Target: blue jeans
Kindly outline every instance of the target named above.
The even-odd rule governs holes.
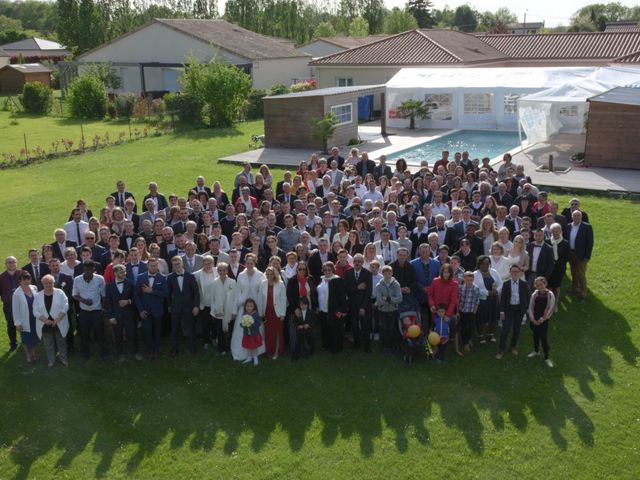
[[[511,340],[511,348],[514,349],[517,344],[520,332],[522,318],[524,313],[518,308],[510,308],[505,313],[505,318],[502,325],[499,342],[499,352],[503,352],[506,346],[507,338],[513,326],[513,332]]]

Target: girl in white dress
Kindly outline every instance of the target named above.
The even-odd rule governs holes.
[[[242,316],[244,304],[247,298],[252,298],[256,303],[259,296],[259,292],[260,284],[265,281],[265,277],[263,273],[256,269],[256,256],[250,253],[245,256],[245,270],[238,275],[236,289],[236,296],[238,311],[235,322],[231,340],[231,351],[233,359],[239,361],[243,361],[250,357],[249,351],[242,346],[243,330],[239,321]],[[266,352],[264,343],[253,353],[260,355]],[[264,327],[260,325],[260,333],[264,339]]]

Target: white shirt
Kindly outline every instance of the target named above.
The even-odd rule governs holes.
[[[510,305],[519,305],[520,301],[519,296],[519,285],[518,281],[515,281],[511,280],[511,292]]]
[[[73,220],[64,224],[64,229],[66,233],[67,240],[75,242],[78,246],[82,245],[85,233],[89,230],[89,226],[87,222],[81,220],[81,221],[77,223]],[[80,238],[78,238],[78,227],[80,234]]]
[[[374,204],[378,201],[384,201],[384,198],[382,194],[378,191],[373,191],[368,190],[367,192],[363,194],[362,199],[364,201],[370,199]]]
[[[577,224],[572,223],[571,226],[570,237],[569,239],[570,249],[574,250],[575,248],[575,243],[577,235],[579,230],[580,224],[575,225]]]
[[[538,247],[536,243],[534,243],[532,253],[533,251],[532,261],[531,266],[532,264],[532,269],[531,267],[532,272],[537,272],[537,265],[540,253],[542,249],[541,245],[539,246]]]
[[[320,285],[318,285],[317,290],[319,306],[320,311],[324,313],[328,313],[328,281],[323,277],[321,281]]]
[[[434,202],[431,206],[432,208],[432,217],[435,217],[434,218],[439,214],[445,215],[445,219],[449,219],[451,216],[450,210],[446,203],[441,203],[440,205],[436,205]]]
[[[180,273],[176,273],[178,283],[180,291],[184,290],[183,289],[184,277],[184,272]]]
[[[148,277],[148,285],[149,287],[153,287],[155,281],[155,277],[150,275]]]

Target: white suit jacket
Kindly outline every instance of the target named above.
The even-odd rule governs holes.
[[[285,283],[281,281],[273,284],[273,299],[275,312],[278,317],[284,317],[286,314],[287,301]],[[266,310],[268,290],[268,281],[266,280],[260,284],[259,291],[258,311],[262,317],[264,317]]]
[[[228,326],[233,316],[236,315],[237,307],[236,293],[237,288],[236,281],[228,277],[227,277],[224,283],[224,285],[218,276],[214,281],[212,286],[213,304],[211,311],[212,318],[222,318],[223,322],[223,330],[228,331]]]
[[[51,309],[49,314],[47,314],[45,303],[45,296],[44,291],[38,292],[35,297],[33,307],[33,312],[36,319],[36,327],[38,336],[42,337],[42,330],[44,323],[38,319],[41,315],[47,317],[50,315],[54,320],[62,313],[65,315],[58,325],[62,337],[66,337],[69,329],[69,322],[67,314],[69,308],[68,299],[63,290],[54,287]]]
[[[29,306],[25,295],[20,285],[14,292],[12,298],[12,305],[14,325],[17,327],[21,326],[23,332],[30,332],[29,311]],[[37,288],[31,284],[30,288],[34,297],[34,303],[37,292]]]

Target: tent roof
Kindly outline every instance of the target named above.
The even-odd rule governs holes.
[[[619,104],[640,106],[640,84],[635,87],[617,87],[596,96],[590,98],[588,102],[593,102],[614,103]]]
[[[475,89],[482,88],[505,88],[538,90],[552,86],[562,85],[571,81],[588,77],[598,68],[594,67],[540,67],[470,68],[457,67],[453,68],[403,68],[387,83],[387,88],[415,88],[444,89],[450,90],[461,88]]]

